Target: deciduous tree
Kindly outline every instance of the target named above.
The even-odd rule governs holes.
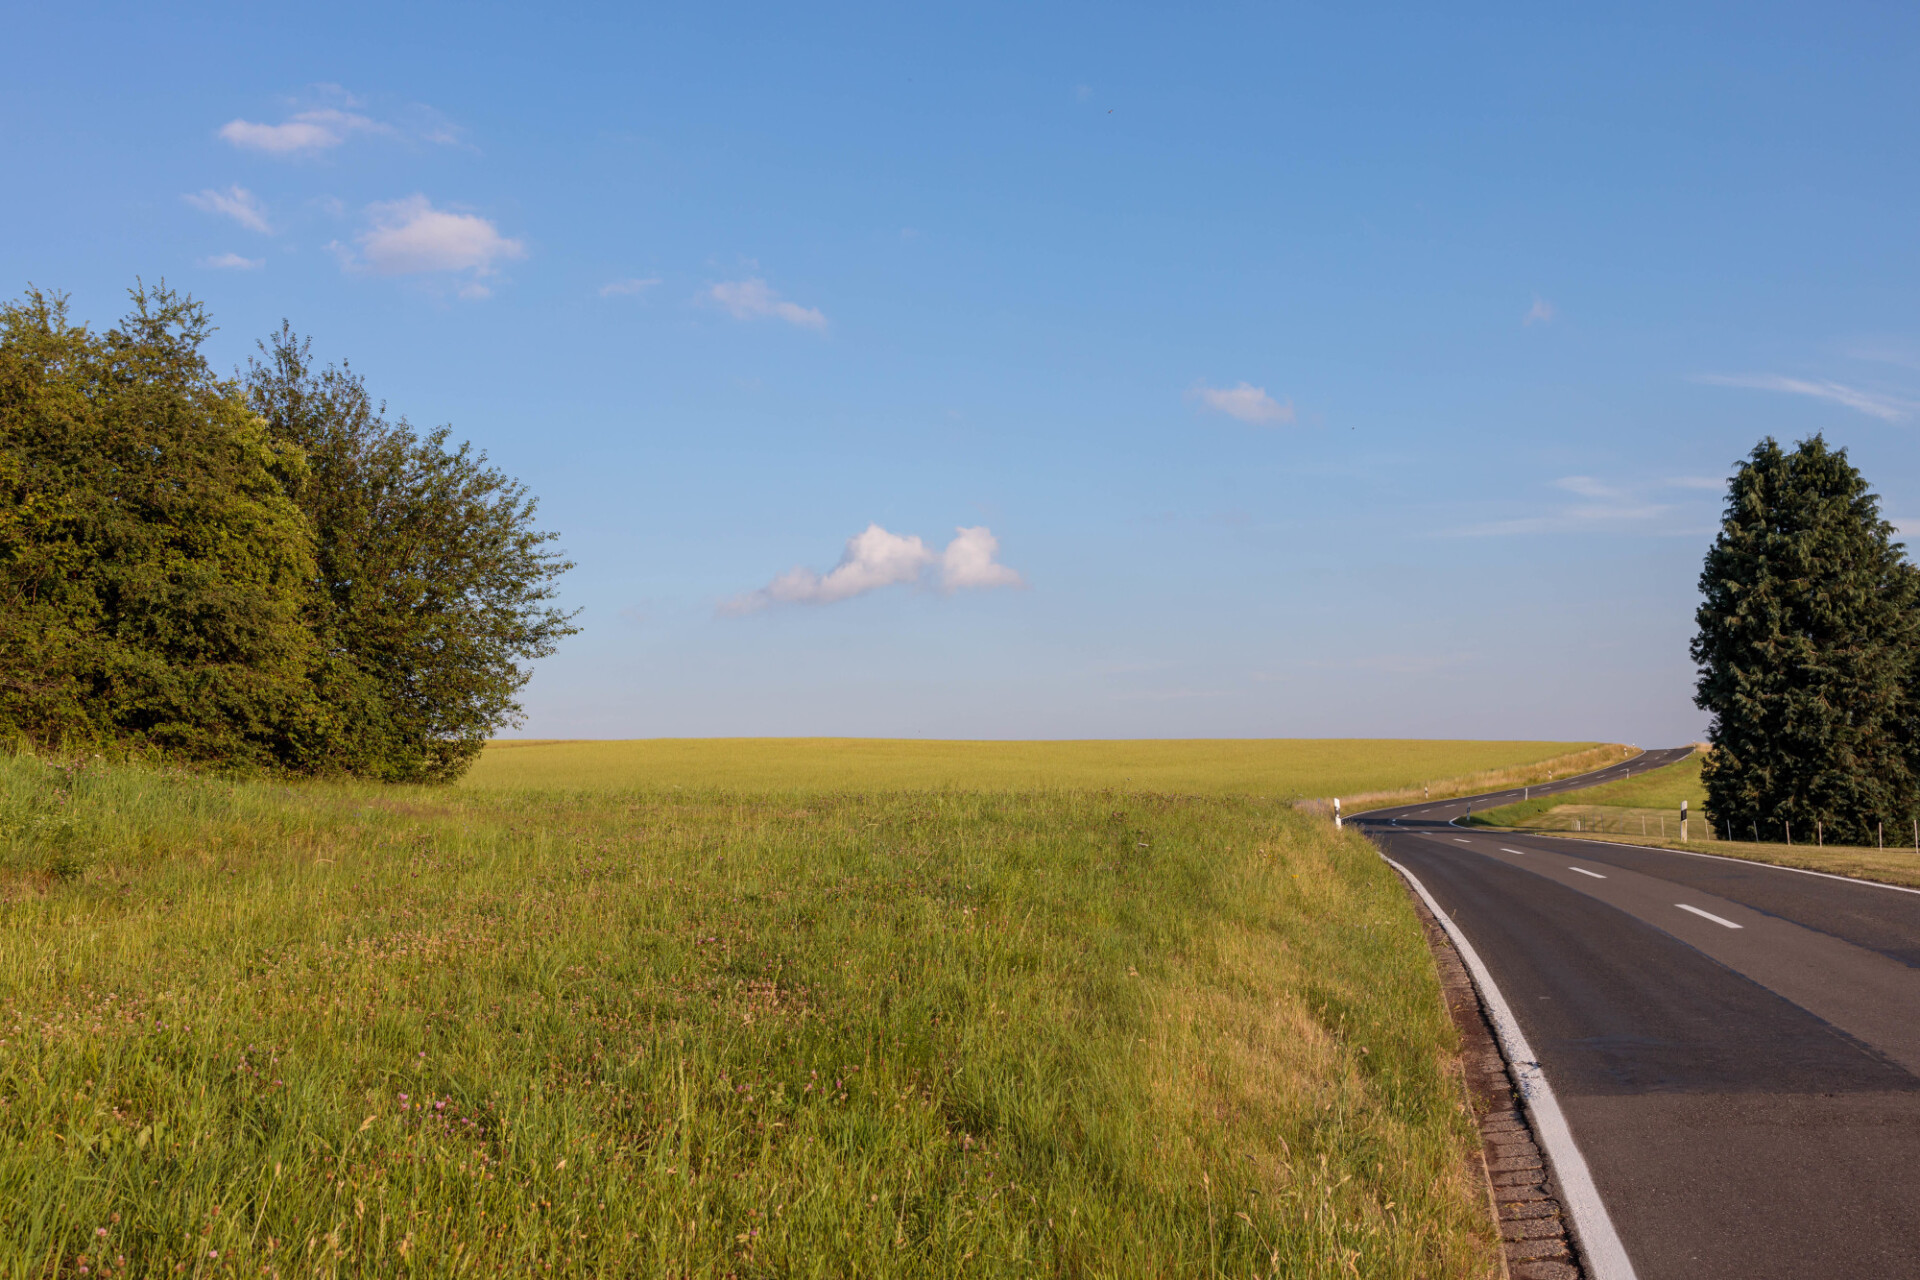
[[[311,756],[319,729],[308,676],[314,647],[301,612],[314,570],[305,520],[288,494],[304,483],[302,452],[272,438],[235,383],[215,376],[201,351],[211,326],[202,306],[162,286],[132,290],[133,309],[118,327],[98,334],[70,321],[65,298],[35,290],[0,308],[0,734],[46,749],[150,749],[190,761],[294,767]]]
[[[351,367],[314,368],[309,344],[284,323],[247,370],[248,395],[277,443],[301,451],[308,468],[287,478],[287,493],[300,504],[313,531],[316,572],[307,613],[320,650],[314,676],[329,726],[326,767],[395,780],[444,780],[459,775],[497,728],[514,720],[531,661],[551,653],[558,639],[574,631],[569,614],[554,606],[556,580],[572,565],[549,548],[556,535],[535,528],[536,505],[524,485],[506,476],[466,443],[451,447],[446,427],[420,435],[403,419],[390,422]]]

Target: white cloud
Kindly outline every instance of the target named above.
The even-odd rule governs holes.
[[[241,119],[232,120],[218,130],[218,135],[236,147],[282,156],[319,153],[340,146],[352,135],[361,133],[391,135],[396,132],[392,126],[358,113],[329,107],[299,112],[281,124],[256,123]]]
[[[1913,538],[1920,539],[1920,518],[1891,518],[1889,521],[1894,527],[1898,536],[1902,538]]]
[[[1232,388],[1212,388],[1202,383],[1195,386],[1189,394],[1209,408],[1245,422],[1261,425],[1290,425],[1295,419],[1295,411],[1291,402],[1276,402],[1264,389],[1242,381]]]
[[[460,293],[463,297],[482,298],[490,292],[479,278],[493,275],[499,262],[524,258],[526,251],[522,241],[502,236],[493,223],[477,215],[434,208],[424,194],[368,206],[371,227],[356,238],[358,254],[335,242],[329,246],[349,268],[364,268],[385,276],[434,273],[471,273]]]
[[[760,589],[724,602],[721,612],[735,614],[754,612],[775,604],[799,603],[820,604],[836,602],[889,586],[919,583],[936,570],[942,590],[1022,585],[1020,574],[994,560],[999,544],[986,527],[961,527],[943,552],[936,553],[917,536],[895,534],[873,522],[864,531],[849,539],[839,563],[824,575],[804,567],[791,568]]]
[[[941,579],[943,588],[949,590],[1022,585],[1023,580],[1018,572],[994,560],[1000,544],[986,526],[957,528],[955,537],[948,545],[941,557]]]
[[[1826,380],[1808,380],[1775,375],[1702,375],[1694,379],[1703,384],[1780,392],[1825,399],[1886,421],[1897,421],[1907,418],[1917,406],[1911,401],[1862,390]]]
[[[269,235],[272,229],[267,219],[264,205],[248,189],[235,185],[224,191],[209,189],[183,196],[189,204],[204,211],[231,218],[247,229]]]
[[[235,253],[229,252],[198,260],[198,265],[208,268],[250,270],[259,269],[265,265],[265,259],[250,259]]]
[[[598,291],[600,297],[629,296],[638,295],[661,283],[658,277],[652,278],[631,278],[612,281],[602,286]]]
[[[761,278],[750,278],[740,281],[719,283],[710,287],[709,296],[736,319],[776,318],[799,327],[822,331],[828,327],[827,317],[817,309],[804,307],[783,299]]]
[[[1531,307],[1522,318],[1523,326],[1531,327],[1536,324],[1550,323],[1557,316],[1556,308],[1550,303],[1536,296]]]

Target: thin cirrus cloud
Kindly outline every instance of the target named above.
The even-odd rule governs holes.
[[[265,260],[248,258],[236,253],[229,252],[198,260],[198,265],[207,268],[241,270],[256,270],[265,266]]]
[[[195,193],[186,194],[183,198],[189,205],[206,212],[229,218],[248,230],[270,235],[272,230],[264,206],[257,196],[245,188],[235,184],[224,190],[208,189]]]
[[[1581,499],[1542,515],[1477,524],[1442,532],[1441,536],[1462,537],[1486,537],[1567,532],[1646,531],[1649,523],[1670,515],[1678,509],[1675,503],[1655,501],[1639,493],[1600,481],[1588,475],[1565,476],[1553,482],[1554,486]],[[1667,482],[1667,486],[1692,489],[1702,487],[1691,478]]]
[[[369,228],[355,238],[355,249],[335,242],[329,245],[347,268],[389,276],[440,274],[465,276],[460,295],[469,298],[484,298],[491,292],[482,280],[497,273],[499,263],[526,257],[524,242],[502,235],[494,223],[478,215],[434,207],[427,197],[418,194],[398,200],[368,206]]]
[[[598,292],[601,297],[637,296],[660,284],[661,280],[655,277],[614,280],[601,286]]]
[[[823,331],[828,327],[828,320],[822,312],[784,299],[762,279],[756,277],[737,281],[717,283],[709,288],[708,297],[736,319],[746,320],[768,318],[777,319],[801,328]]]
[[[1768,391],[1805,396],[1827,400],[1886,421],[1902,421],[1911,415],[1916,407],[1912,401],[1863,390],[1832,381],[1803,379],[1776,375],[1761,374],[1757,375],[1699,375],[1694,381],[1708,385]]]
[[[1291,402],[1277,402],[1265,389],[1243,381],[1230,388],[1213,388],[1204,383],[1196,384],[1188,394],[1209,409],[1254,425],[1278,426],[1294,423],[1295,411]]]
[[[1536,296],[1531,306],[1522,319],[1523,326],[1531,327],[1537,324],[1546,324],[1552,322],[1557,314],[1556,308],[1549,302]]]
[[[985,526],[961,527],[943,551],[936,552],[915,535],[895,534],[874,523],[848,541],[839,563],[824,575],[800,565],[778,576],[766,586],[722,603],[722,614],[749,614],[777,604],[826,604],[846,600],[884,587],[936,581],[942,591],[1024,585],[1020,574],[997,560],[999,542]]]

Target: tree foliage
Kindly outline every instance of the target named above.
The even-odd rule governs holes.
[[[1793,826],[1797,838],[1812,838],[1817,822],[1830,839],[1871,844],[1877,823],[1906,824],[1920,808],[1915,728],[1917,659],[1920,655],[1920,572],[1906,558],[1867,483],[1845,456],[1816,435],[1788,453],[1769,437],[1757,446],[1731,479],[1721,530],[1706,558],[1692,654],[1700,670],[1695,703],[1712,714],[1712,750],[1702,769],[1713,822],[1777,841]]]
[[[528,662],[551,653],[558,638],[573,632],[569,616],[552,606],[557,578],[572,565],[546,548],[555,536],[532,527],[537,506],[526,490],[465,444],[450,449],[446,427],[420,436],[403,420],[391,423],[349,366],[314,368],[309,344],[284,323],[247,370],[247,395],[277,443],[302,452],[309,468],[288,487],[313,531],[317,571],[308,614],[321,651],[315,679],[333,728],[328,766],[395,780],[438,780],[458,776],[496,727],[518,714],[515,696],[528,677]]]
[[[202,306],[161,286],[132,290],[133,311],[105,334],[71,322],[65,298],[36,291],[0,308],[0,736],[45,749],[153,751],[181,761],[406,780],[454,778],[498,727],[514,719],[529,666],[575,628],[551,602],[566,564],[535,525],[529,492],[443,428],[423,435],[386,417],[350,368],[312,369],[307,345],[283,325],[241,382],[216,377],[201,351],[212,327]]]
[[[317,728],[307,676],[312,646],[299,601],[313,565],[304,521],[286,491],[303,483],[303,457],[272,440],[235,385],[214,375],[199,349],[211,326],[201,306],[163,287],[134,289],[132,312],[115,328],[99,334],[69,321],[65,298],[35,291],[0,309],[0,733],[70,750],[117,744],[156,749],[186,760],[266,764],[298,762],[311,749]]]

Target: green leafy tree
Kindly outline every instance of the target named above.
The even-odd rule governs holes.
[[[1692,654],[1700,669],[1695,703],[1712,714],[1712,750],[1702,769],[1713,822],[1778,841],[1791,825],[1795,839],[1813,839],[1817,822],[1830,840],[1871,844],[1877,823],[1910,823],[1917,807],[1913,728],[1916,661],[1920,646],[1920,572],[1906,559],[1866,482],[1845,456],[1817,435],[1787,453],[1770,437],[1760,443],[1732,477],[1720,532],[1706,558]]]
[[[575,631],[569,614],[553,606],[557,579],[572,565],[547,547],[557,535],[534,528],[536,505],[525,486],[502,473],[466,443],[450,448],[448,428],[418,435],[403,419],[391,423],[349,366],[314,368],[309,344],[283,323],[245,375],[250,400],[278,443],[306,457],[306,471],[287,475],[287,492],[299,503],[313,531],[317,567],[307,614],[320,649],[314,679],[330,726],[325,767],[393,780],[442,781],[459,775],[499,726],[516,721],[530,661],[550,654],[560,638]]]
[[[313,645],[301,613],[313,567],[305,521],[288,492],[304,483],[301,452],[273,439],[236,384],[214,376],[200,349],[212,328],[201,305],[162,286],[132,290],[133,311],[115,328],[100,334],[70,322],[65,298],[35,290],[0,308],[0,735],[46,749],[154,750],[180,760],[301,768],[322,732],[308,678]]]

